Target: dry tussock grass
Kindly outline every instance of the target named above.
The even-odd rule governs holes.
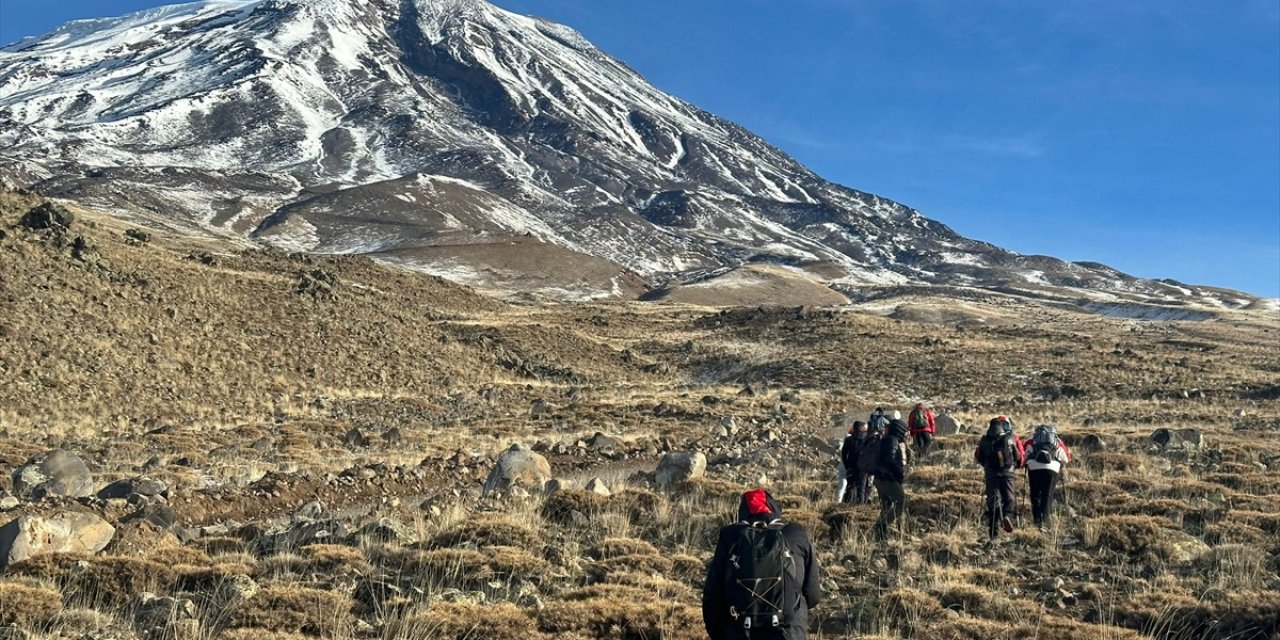
[[[63,609],[61,593],[51,588],[31,585],[18,582],[0,582],[0,626],[13,625],[21,628],[34,629],[46,625]]]
[[[225,624],[228,628],[245,628],[274,633],[295,634],[325,638],[343,638],[349,635],[354,623],[352,612],[354,604],[348,597],[336,592],[297,585],[277,584],[266,587],[253,597],[236,605],[227,612]]]
[[[385,640],[416,640],[426,638],[445,640],[513,640],[517,639],[540,640],[545,637],[538,629],[536,620],[521,609],[509,603],[499,603],[484,605],[442,602],[431,603],[427,610],[413,613],[393,622],[384,636]]]

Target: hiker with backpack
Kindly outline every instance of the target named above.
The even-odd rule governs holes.
[[[898,418],[889,422],[887,431],[879,440],[875,448],[877,453],[874,465],[867,470],[875,476],[874,485],[880,497],[881,515],[875,526],[874,533],[877,540],[884,540],[888,538],[890,528],[904,515],[906,498],[903,486],[911,460],[911,455],[906,443],[909,432],[907,425]]]
[[[874,432],[883,433],[887,428],[891,418],[887,415],[882,407],[877,407],[870,415],[868,421],[868,428],[870,432]]]
[[[987,432],[980,441],[975,453],[975,461],[984,468],[985,480],[986,518],[990,540],[996,538],[1001,527],[1009,534],[1013,531],[1017,505],[1016,501],[1015,482],[1017,470],[1024,467],[1025,459],[1021,440],[1014,434],[1012,421],[1002,415],[991,419]]]
[[[908,416],[908,424],[918,458],[923,459],[927,454],[936,432],[935,418],[933,414],[925,404],[921,402],[916,404]]]
[[[1054,425],[1038,425],[1031,436],[1024,443],[1031,507],[1035,524],[1042,530],[1047,529],[1051,517],[1053,502],[1053,492],[1064,466],[1072,460],[1071,450],[1058,436]]]
[[[782,511],[765,489],[755,489],[742,494],[737,523],[721,528],[713,560],[709,566],[702,599],[702,612],[706,630],[711,640],[804,640],[807,636],[809,612],[821,599],[818,559],[807,533],[799,524],[781,522]]]
[[[878,443],[879,433],[873,438],[867,424],[861,421],[855,421],[842,446],[841,453],[842,463],[847,475],[846,490],[842,502],[857,504],[866,504],[869,500],[872,478],[866,471],[860,460],[864,451]]]

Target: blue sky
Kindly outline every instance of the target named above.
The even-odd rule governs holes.
[[[667,91],[758,133],[828,179],[898,200],[968,235],[1023,253],[1102,262],[1136,275],[1235,288],[1280,298],[1280,3],[1275,0],[792,0],[495,0],[501,7],[566,23]],[[143,0],[0,0],[0,40],[9,42],[74,18],[117,14],[166,2]]]

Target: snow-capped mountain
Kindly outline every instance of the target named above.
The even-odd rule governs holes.
[[[967,238],[903,205],[826,181],[748,131],[664,93],[563,25],[510,13],[480,0],[213,0],[154,9],[118,18],[78,21],[0,49],[0,181],[54,196],[302,251],[370,254],[475,283],[525,287],[568,297],[630,296],[667,282],[704,279],[751,262],[773,262],[848,291],[869,286],[940,284],[1031,293],[1047,289],[1245,305],[1249,296],[1129,277],[1103,266],[1014,254]]]

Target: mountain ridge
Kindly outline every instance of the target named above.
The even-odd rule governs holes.
[[[985,288],[1025,288],[1027,295],[1077,296],[1245,306],[1256,298],[1209,288],[1175,286],[1055,258],[1023,256],[966,237],[902,204],[827,181],[748,130],[662,92],[569,27],[508,12],[480,0],[409,0],[359,3],[348,0],[215,0],[153,9],[121,18],[75,23],[0,49],[0,180],[52,196],[293,250],[368,254],[434,273],[456,272],[457,260],[412,256],[526,237],[618,265],[620,274],[635,273],[654,288],[699,281],[760,261],[787,265],[839,290],[924,283]],[[580,281],[569,259],[556,289],[579,289],[583,298],[610,297],[612,279]],[[494,267],[468,281],[517,289],[523,275]]]

